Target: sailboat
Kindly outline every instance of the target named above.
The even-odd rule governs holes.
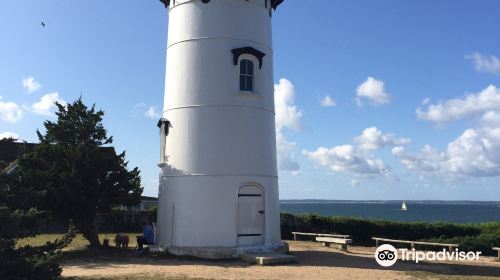
[[[407,211],[408,209],[406,204],[403,200],[401,208],[402,211]]]

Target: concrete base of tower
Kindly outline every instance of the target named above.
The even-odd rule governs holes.
[[[159,245],[150,245],[150,252],[155,253],[166,253],[179,256],[189,256],[207,259],[234,259],[246,254],[253,253],[280,253],[285,254],[289,252],[289,248],[288,243],[282,241],[279,243],[270,245],[235,247],[163,247]]]

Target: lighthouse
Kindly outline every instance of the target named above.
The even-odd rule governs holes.
[[[277,167],[273,81],[272,14],[283,0],[163,0],[169,14],[164,104],[162,117],[158,123],[160,131],[160,153],[159,202],[155,247],[174,254],[214,258],[231,257],[250,251],[276,251],[284,248],[280,235],[279,201]]]

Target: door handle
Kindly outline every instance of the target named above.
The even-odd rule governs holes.
[[[265,211],[261,210],[257,212],[260,213],[262,215],[265,213],[263,212]]]

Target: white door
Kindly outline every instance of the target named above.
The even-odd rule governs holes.
[[[247,246],[264,244],[264,225],[265,217],[264,200],[262,188],[255,186],[245,186],[240,189],[238,196],[238,242],[239,246]]]

